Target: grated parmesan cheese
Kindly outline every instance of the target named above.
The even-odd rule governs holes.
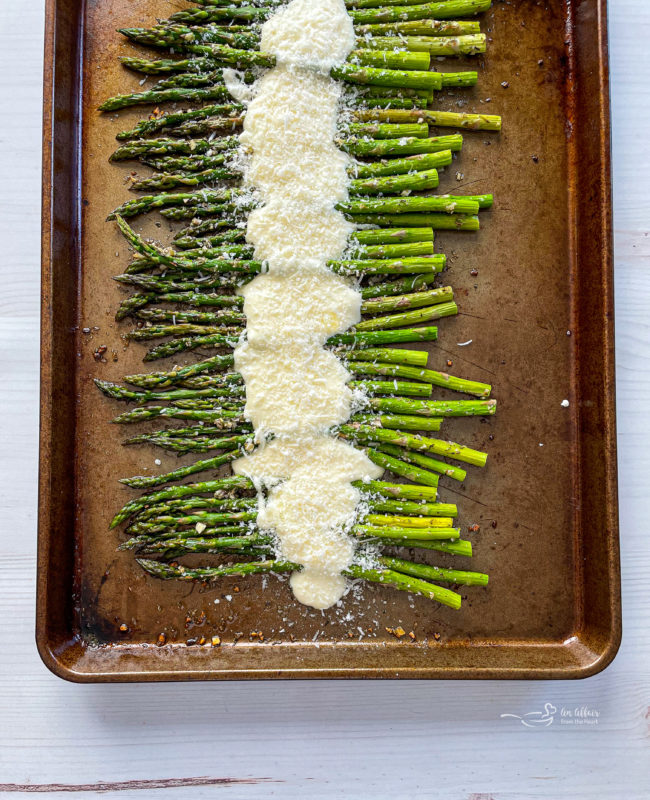
[[[291,576],[290,585],[298,601],[321,610],[336,604],[348,588],[341,572],[349,566],[355,553],[354,541],[345,533],[355,521],[360,494],[350,481],[378,478],[382,471],[357,449],[329,435],[328,429],[349,419],[355,395],[347,386],[350,375],[338,358],[323,347],[327,338],[359,322],[361,295],[346,281],[329,271],[326,261],[343,256],[352,227],[333,206],[347,197],[349,158],[334,145],[341,88],[328,74],[333,65],[343,62],[354,45],[353,26],[342,0],[292,0],[263,25],[261,50],[277,55],[277,66],[263,75],[246,98],[248,105],[241,141],[248,154],[243,178],[262,202],[249,216],[246,239],[255,247],[255,258],[267,262],[268,270],[242,289],[248,336],[235,350],[235,365],[246,383],[246,417],[253,423],[260,448],[234,463],[234,471],[269,489],[267,502],[260,498],[259,526],[277,535],[277,557],[298,563],[304,568]],[[235,74],[226,78],[238,93]]]

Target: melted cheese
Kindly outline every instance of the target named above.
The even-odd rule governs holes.
[[[332,66],[343,61],[354,45],[354,32],[342,0],[292,0],[263,25],[261,49],[276,55],[278,64],[257,82],[249,104],[241,140],[249,155],[244,179],[258,194],[262,204],[249,215],[246,239],[255,246],[255,258],[266,261],[269,269],[242,289],[248,337],[235,351],[235,364],[246,383],[246,416],[253,424],[261,447],[234,463],[234,470],[268,489],[268,502],[260,496],[259,526],[277,534],[278,557],[301,565],[302,569],[291,576],[291,586],[298,601],[322,610],[339,601],[347,586],[341,574],[352,561],[356,547],[346,532],[354,521],[360,495],[350,481],[377,478],[381,472],[362,452],[328,434],[328,429],[349,419],[354,394],[346,385],[351,377],[341,362],[323,346],[329,336],[346,330],[360,320],[360,295],[348,283],[328,270],[326,262],[342,256],[352,227],[333,206],[347,197],[347,156],[336,148],[334,141],[341,88],[328,74]],[[233,91],[237,91],[235,76],[231,76]]]

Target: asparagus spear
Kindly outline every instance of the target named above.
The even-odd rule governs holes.
[[[137,391],[126,388],[114,383],[95,378],[94,382],[103,394],[114,399],[130,401],[136,401],[139,403],[144,403],[154,401],[168,401],[198,397],[216,397],[215,389],[211,388],[199,389],[177,389],[164,391]],[[234,391],[231,385],[229,391]]]
[[[367,395],[375,395],[379,394],[388,395],[394,395],[418,397],[429,397],[431,394],[431,387],[425,384],[421,384],[399,381],[350,381],[348,385],[354,389],[360,389]]]
[[[350,63],[345,63],[332,69],[330,74],[333,78],[350,83],[365,85],[367,84],[400,88],[434,90],[442,89],[442,80],[439,73],[425,71],[385,69],[368,66],[361,66]]]
[[[184,323],[210,326],[231,325],[245,325],[246,319],[244,315],[227,310],[213,312],[183,311],[155,308],[138,310],[134,315],[136,318],[150,322],[170,322],[174,325],[179,325]]]
[[[160,417],[210,422],[216,424],[222,425],[224,430],[238,430],[244,422],[243,415],[237,411],[216,408],[208,409],[186,409],[173,407],[155,406],[149,406],[133,409],[123,413],[114,418],[111,422],[118,424],[136,423]]]
[[[390,527],[367,525],[356,525],[350,531],[351,535],[360,538],[373,538],[379,540],[385,539],[398,540],[407,547],[411,540],[423,541],[452,540],[460,538],[460,528],[435,528],[421,529]]]
[[[355,414],[350,419],[351,424],[359,423],[394,430],[439,431],[442,424],[442,418],[430,418],[426,419],[421,417],[402,415],[385,415]]]
[[[437,476],[434,476],[436,480],[435,484],[431,485],[421,485],[399,484],[390,483],[382,481],[353,481],[352,486],[359,489],[364,493],[368,493],[391,499],[398,499],[408,501],[418,501],[435,502],[437,496]]]
[[[259,36],[251,32],[230,31],[224,27],[203,27],[199,26],[191,27],[181,25],[169,24],[155,26],[151,28],[122,28],[118,31],[133,42],[153,47],[173,47],[176,51],[183,52],[189,44],[212,43],[240,49],[256,49],[259,45]]]
[[[354,231],[351,235],[351,239],[362,245],[374,245],[400,243],[433,242],[434,238],[433,230],[425,227],[423,228],[404,228],[400,229],[388,228],[367,229]]]
[[[243,116],[233,117],[229,116],[223,117],[218,117],[214,116],[201,120],[191,120],[169,129],[169,135],[176,137],[195,137],[200,136],[209,137],[216,134],[232,133],[242,127],[244,118]]]
[[[420,369],[407,366],[360,362],[347,365],[348,369],[354,374],[391,376],[423,381],[437,386],[478,396],[484,398],[488,398],[492,388],[487,384],[462,379],[429,369]],[[364,336],[361,332],[358,336]]]
[[[200,172],[204,170],[222,166],[226,161],[226,156],[222,153],[210,155],[169,156],[161,158],[154,158],[146,156],[140,160],[157,171],[166,172]],[[243,236],[245,232],[239,231],[240,235]]]
[[[193,306],[224,307],[228,307],[243,308],[243,298],[238,296],[222,295],[218,295],[211,293],[193,292],[189,292],[164,293],[157,295],[147,295],[149,302],[154,299],[160,302],[166,302],[184,304],[189,304]]]
[[[404,156],[438,152],[447,150],[458,151],[462,148],[462,136],[458,135],[425,138],[411,137],[403,137],[394,139],[374,140],[353,137],[336,140],[337,145],[343,150],[353,155],[363,157]]]
[[[347,61],[353,64],[358,64],[366,66],[394,70],[421,71],[428,71],[430,67],[430,57],[427,51],[413,52],[400,52],[394,49],[394,45],[390,44],[384,48],[374,46],[373,40],[359,43],[366,49],[355,49],[349,55]],[[433,89],[433,86],[411,88],[420,88]]]
[[[355,213],[345,213],[346,218],[358,225],[365,224],[370,224],[382,226],[427,226],[435,230],[477,231],[480,226],[478,217],[472,214],[426,213],[385,214],[381,213]]]
[[[272,7],[242,6],[233,4],[226,7],[218,7],[206,9],[193,9],[176,12],[169,17],[170,22],[188,23],[193,25],[204,22],[226,22],[233,21],[250,23],[255,22],[262,22],[273,13]]]
[[[177,248],[184,249],[188,249],[200,247],[213,247],[223,245],[230,242],[234,243],[245,241],[245,230],[236,229],[225,230],[212,236],[198,237],[186,235],[175,239],[174,244]]]
[[[174,60],[176,59],[164,59],[152,60],[136,57],[120,57],[120,61],[126,68],[149,75],[189,72],[202,72],[213,69],[215,65],[211,59],[207,58],[197,58]]]
[[[236,148],[239,143],[238,137],[228,137],[221,139],[216,139],[211,141],[198,139],[199,140],[151,139],[135,140],[118,148],[110,157],[110,161],[119,161],[137,158],[143,155],[192,154],[198,155],[210,151],[228,150]]]
[[[407,276],[396,281],[392,282],[372,284],[368,286],[361,287],[359,291],[363,300],[378,297],[402,294],[402,293],[424,289],[436,279],[437,273],[422,274]]]
[[[223,335],[236,335],[242,332],[243,328],[239,327],[224,325],[201,325],[185,323],[176,325],[154,325],[141,328],[131,331],[125,334],[126,338],[137,341],[149,341],[152,339],[161,338],[169,336],[175,337],[198,336],[203,336],[215,334]]]
[[[435,341],[437,337],[437,328],[429,326],[416,328],[384,331],[360,332],[351,332],[334,335],[327,340],[326,344],[330,346],[350,345],[357,347],[363,346],[372,347],[380,345],[421,341]]]
[[[227,181],[237,179],[241,177],[239,173],[227,168],[218,168],[185,174],[181,173],[161,173],[148,178],[136,178],[131,181],[130,188],[137,191],[160,190],[166,190],[176,188],[180,186],[199,186],[207,183],[211,184],[220,181]]]
[[[471,16],[488,10],[491,6],[491,0],[444,0],[440,2],[432,2],[414,5],[393,6],[381,3],[385,7],[353,10],[349,11],[350,16],[355,24],[360,25],[418,20],[451,19],[458,17]]]
[[[414,21],[382,23],[355,25],[355,34],[365,40],[368,35],[373,36],[415,35],[436,36],[460,36],[480,33],[480,22],[470,20],[445,20],[423,19]],[[390,4],[381,2],[382,6]],[[406,5],[406,3],[399,3],[399,5]]]
[[[422,564],[415,564],[399,558],[389,557],[380,557],[379,560],[382,565],[401,573],[410,575],[430,581],[435,580],[460,585],[475,586],[486,586],[489,580],[488,575],[481,573],[455,570],[435,567]]]
[[[446,166],[452,163],[452,150],[444,150],[434,153],[419,154],[402,158],[395,158],[369,162],[354,162],[348,171],[356,179],[392,175],[400,175],[410,173],[414,171],[423,171]]]
[[[342,355],[343,360],[381,361],[385,363],[390,363],[403,364],[422,367],[427,365],[428,357],[428,353],[424,351],[401,349],[377,348],[368,348],[368,349],[345,352]]]
[[[456,417],[480,415],[494,415],[496,411],[496,400],[460,401],[426,401],[397,398],[368,398],[368,404],[373,410],[382,411],[398,414],[408,414],[421,416],[442,417]]]
[[[149,488],[176,481],[197,473],[217,468],[232,461],[241,456],[242,451],[238,448],[230,452],[208,459],[197,461],[190,465],[176,469],[168,473],[152,476],[136,476],[129,478],[123,478],[118,481],[132,488]]]
[[[453,290],[449,285],[432,290],[401,295],[396,295],[385,297],[381,296],[363,301],[361,307],[362,314],[371,314],[397,310],[417,308],[442,303],[446,303],[453,300]]]
[[[223,83],[222,69],[216,69],[211,72],[201,73],[177,73],[157,81],[152,88],[156,91],[174,87],[199,88]]]
[[[406,500],[392,500],[380,498],[378,499],[366,499],[366,503],[370,511],[411,515],[418,517],[455,517],[459,514],[456,504],[433,503],[420,501],[419,502]]]
[[[453,301],[422,308],[416,308],[410,311],[384,316],[380,316],[364,320],[353,327],[358,331],[369,331],[377,329],[385,329],[409,325],[415,325],[458,314],[457,304]]]
[[[167,206],[184,205],[194,206],[203,203],[214,203],[227,202],[234,196],[230,190],[210,190],[204,189],[193,193],[179,193],[144,196],[134,200],[127,201],[116,209],[108,216],[108,220],[114,219],[119,216],[125,218],[144,213],[156,208],[163,208]]]
[[[380,8],[394,6],[404,6],[421,5],[423,0],[345,0],[345,5],[347,9],[355,10],[371,8]],[[221,5],[226,4],[221,0],[193,0],[202,5]],[[267,0],[264,0],[265,5]]]
[[[189,110],[171,113],[143,120],[129,130],[118,133],[116,137],[119,140],[125,140],[138,139],[143,136],[152,134],[168,128],[173,128],[191,120],[199,120],[218,115],[231,115],[236,117],[243,109],[242,105],[230,103],[225,105],[213,104],[204,106],[198,109]]]
[[[405,460],[395,458],[377,450],[372,449],[368,449],[367,454],[371,461],[384,469],[418,484],[433,487],[438,487],[439,478],[437,474],[410,464]]]
[[[476,130],[501,131],[501,117],[494,115],[448,112],[428,110],[392,110],[368,109],[366,110],[357,110],[350,112],[352,118],[359,121],[370,121],[375,120],[388,123],[405,124],[422,120],[433,126],[444,127],[455,127]]]
[[[233,349],[236,347],[239,341],[239,336],[231,336],[213,333],[208,335],[198,335],[185,338],[179,338],[159,345],[150,349],[145,355],[143,359],[146,362],[152,361],[179,353],[203,347],[225,347]]]
[[[365,42],[366,47],[383,51],[395,48],[403,48],[408,51],[425,53],[435,56],[473,55],[486,52],[486,34],[477,33],[466,35],[445,37],[441,36],[434,37],[420,36],[374,36]]]
[[[339,203],[335,206],[340,211],[354,215],[359,214],[390,214],[394,215],[425,212],[423,213],[434,212],[452,214],[477,214],[480,206],[477,201],[460,196],[450,195],[441,195],[437,196],[421,196],[413,197],[357,199]]]
[[[350,195],[399,194],[412,191],[421,191],[436,188],[439,182],[437,169],[430,169],[407,174],[382,176],[349,181],[348,190]]]
[[[200,102],[206,100],[219,99],[223,100],[231,98],[228,91],[224,86],[214,86],[205,88],[190,88],[178,87],[160,90],[154,90],[115,96],[104,101],[99,107],[99,111],[113,111],[137,105],[159,105],[165,102]]]
[[[346,132],[352,135],[366,137],[375,139],[412,138],[427,138],[428,134],[428,125],[422,122],[415,121],[406,123],[351,123],[346,126]]]

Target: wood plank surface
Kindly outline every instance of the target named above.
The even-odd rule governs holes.
[[[645,0],[610,0],[610,41],[615,195],[617,354],[624,637],[619,656],[604,673],[582,682],[377,682],[194,684],[86,686],[67,684],[52,676],[39,661],[33,641],[36,516],[41,106],[43,1],[0,3],[0,178],[0,226],[3,245],[0,321],[1,406],[0,467],[0,694],[3,703],[0,733],[0,798],[35,793],[50,797],[189,798],[340,798],[443,798],[447,800],[569,800],[646,800],[650,783],[650,597],[646,569],[650,570],[650,488],[650,141],[647,133],[650,123],[650,4]],[[549,727],[526,727],[519,719],[500,715],[542,712],[548,702]]]

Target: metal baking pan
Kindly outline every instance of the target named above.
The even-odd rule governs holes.
[[[126,349],[113,315],[122,290],[110,279],[127,260],[127,246],[104,217],[127,196],[124,171],[107,163],[119,123],[95,111],[101,100],[138,81],[121,69],[117,56],[135,51],[114,32],[118,26],[139,24],[169,14],[168,2],[48,0],[46,29],[42,267],[42,359],[37,641],[43,661],[59,676],[79,682],[106,681],[287,678],[576,678],[598,673],[615,656],[621,633],[616,473],[608,71],[605,0],[496,3],[482,23],[490,38],[487,56],[479,64],[479,87],[464,94],[468,108],[503,114],[502,134],[467,133],[461,157],[443,179],[442,190],[495,193],[495,208],[483,215],[480,233],[439,233],[436,248],[449,254],[448,280],[457,293],[462,314],[441,324],[440,340],[431,346],[431,366],[452,360],[457,374],[492,383],[500,407],[495,418],[449,421],[449,437],[491,453],[486,470],[474,470],[464,485],[442,488],[442,499],[458,502],[463,526],[479,525],[471,567],[491,574],[488,589],[465,589],[461,612],[379,586],[368,587],[345,603],[351,614],[313,612],[294,601],[285,580],[254,578],[224,581],[211,589],[147,578],[128,553],[116,553],[117,536],[108,530],[109,519],[131,494],[115,481],[118,476],[170,468],[179,462],[172,458],[121,446],[120,433],[109,421],[118,407],[94,390],[93,376],[114,380],[141,368],[141,353]],[[399,626],[415,636],[397,638],[385,630]],[[459,95],[440,100],[453,109]]]

